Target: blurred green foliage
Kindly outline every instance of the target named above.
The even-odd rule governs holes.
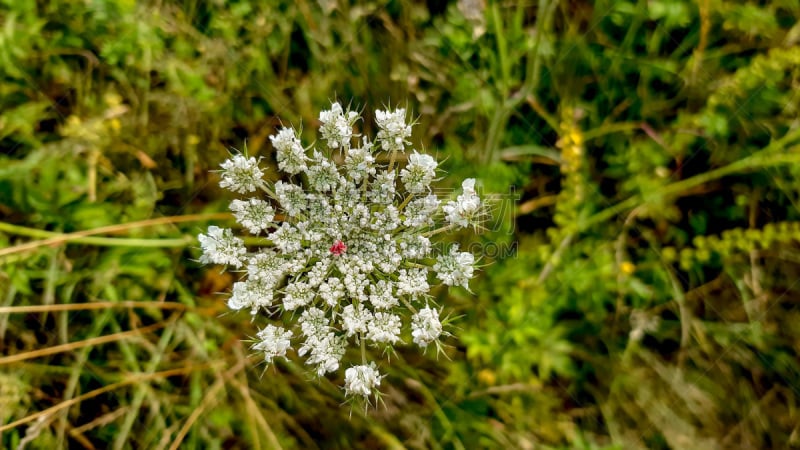
[[[188,448],[800,448],[799,390],[800,203],[800,4],[796,0],[724,2],[720,0],[387,2],[287,1],[0,1],[0,300],[2,308],[43,305],[53,310],[0,314],[0,349],[0,376],[3,425],[79,397],[79,402],[2,432],[3,448],[168,448],[174,441]],[[248,318],[226,313],[221,296],[234,280],[196,265],[193,238],[228,202],[212,171],[233,147],[273,160],[267,138],[283,120],[313,131],[318,111],[334,98],[362,107],[368,125],[373,110],[389,103],[407,105],[419,119],[413,141],[444,158],[448,173],[480,178],[485,194],[495,197],[495,218],[471,248],[483,248],[485,268],[471,288],[441,300],[458,316],[447,360],[400,352],[387,379],[385,406],[366,414],[340,407],[342,396],[333,383],[310,382],[297,362],[289,361],[263,372],[241,340],[257,330]],[[30,352],[97,338],[110,341],[32,357]],[[82,310],[81,303],[143,301],[153,305]],[[145,334],[119,334],[152,325],[158,329]],[[108,226],[95,235],[66,235]]]

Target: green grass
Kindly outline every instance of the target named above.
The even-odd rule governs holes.
[[[0,446],[4,448],[790,448],[799,447],[800,244],[800,96],[800,5],[797,1],[745,2],[662,0],[575,2],[392,2],[120,1],[0,1]],[[454,181],[469,176],[481,179],[486,194],[500,195],[490,229],[469,243],[517,250],[513,255],[485,253],[483,271],[466,290],[438,299],[458,318],[443,359],[400,350],[387,377],[383,407],[366,412],[345,406],[339,379],[312,380],[298,358],[266,368],[243,341],[264,324],[228,311],[224,300],[234,278],[197,263],[196,235],[212,224],[233,226],[215,170],[233,147],[273,160],[268,138],[282,122],[302,126],[306,141],[315,133],[317,112],[334,99],[355,105],[371,125],[373,111],[386,105],[406,105],[418,120],[412,141],[439,158]]]

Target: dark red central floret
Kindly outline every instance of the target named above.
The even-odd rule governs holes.
[[[330,248],[330,252],[335,255],[340,255],[346,251],[347,249],[347,245],[342,242],[341,240],[337,240]]]

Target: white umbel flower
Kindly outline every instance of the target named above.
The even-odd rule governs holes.
[[[428,272],[426,269],[400,269],[397,284],[397,295],[408,295],[415,297],[427,293],[430,288],[427,278]]]
[[[453,245],[449,254],[440,255],[432,269],[436,272],[438,278],[445,284],[451,286],[461,286],[469,290],[468,282],[473,277],[475,258],[471,253],[465,252],[459,252],[457,245]]]
[[[242,239],[235,237],[230,229],[225,229],[215,226],[209,226],[207,235],[201,234],[198,237],[203,252],[199,261],[206,264],[210,263],[217,264],[230,265],[237,268],[241,266],[246,250]]]
[[[397,108],[393,112],[378,110],[375,111],[375,119],[379,129],[377,136],[377,140],[380,144],[382,149],[387,152],[404,151],[406,145],[411,144],[407,139],[411,136],[412,130],[410,125],[406,124],[405,120],[406,112],[405,108]]]
[[[401,327],[401,321],[399,316],[384,312],[376,312],[368,324],[367,339],[379,343],[386,343],[393,344],[398,341]]]
[[[276,159],[278,163],[278,168],[292,175],[305,171],[307,168],[306,162],[308,159],[305,154],[305,151],[295,133],[294,129],[290,128],[283,128],[275,135],[269,137],[276,151]]]
[[[475,190],[475,179],[465,179],[462,184],[463,193],[457,197],[457,201],[452,201],[446,204],[443,208],[447,221],[452,225],[462,228],[471,225],[476,225],[481,213],[481,201]]]
[[[409,193],[418,194],[428,191],[430,184],[434,179],[437,166],[436,160],[432,156],[424,154],[420,154],[416,152],[408,156],[408,165],[400,171],[400,177]]]
[[[375,158],[371,152],[371,144],[365,141],[361,148],[352,148],[347,151],[344,167],[346,168],[348,176],[355,182],[360,182],[370,176],[375,174],[376,170],[374,166]]]
[[[251,254],[247,261],[247,271],[249,279],[254,279],[263,281],[265,285],[277,286],[280,282],[288,269],[289,263],[278,253],[268,248],[257,253]]]
[[[317,337],[325,335],[329,332],[330,328],[329,321],[324,310],[314,307],[310,307],[304,311],[298,321],[300,325],[303,335],[308,338]]]
[[[353,135],[353,126],[358,119],[358,113],[350,111],[344,111],[340,104],[337,102],[332,104],[331,110],[324,111],[320,112],[319,120],[322,124],[320,128],[320,132],[330,148],[335,149],[348,149],[350,145],[350,141]]]
[[[340,184],[340,176],[337,168],[334,163],[330,161],[319,152],[314,152],[313,158],[316,163],[309,168],[307,172],[309,183],[312,189],[318,192],[324,193],[332,190]]]
[[[265,281],[252,278],[234,283],[232,294],[228,301],[228,307],[234,310],[240,310],[246,308],[251,308],[251,314],[255,315],[261,308],[265,309],[271,306],[274,298],[273,286]]]
[[[247,193],[255,191],[263,184],[263,173],[258,165],[258,161],[253,157],[248,158],[239,153],[221,164],[222,169],[222,175],[220,185],[222,187],[238,193]]]
[[[360,116],[336,103],[319,115],[321,137],[313,147],[303,147],[296,130],[282,126],[271,138],[281,180],[265,181],[257,159],[236,154],[222,164],[221,186],[251,198],[234,199],[229,205],[237,222],[251,235],[248,248],[231,230],[212,226],[198,237],[202,250],[201,262],[234,266],[240,274],[227,301],[232,310],[249,310],[253,317],[270,316],[281,321],[283,326],[269,325],[262,329],[253,348],[263,353],[267,363],[284,356],[293,346],[318,377],[339,370],[348,347],[360,350],[363,364],[345,370],[346,395],[365,398],[377,393],[382,378],[367,349],[375,347],[389,355],[395,345],[403,344],[401,336],[410,335],[417,346],[424,348],[446,336],[439,318],[440,310],[426,306],[418,311],[415,305],[427,305],[432,301],[431,282],[468,288],[469,279],[474,275],[475,257],[455,246],[444,255],[438,255],[450,229],[477,225],[483,206],[476,192],[474,178],[463,181],[460,196],[444,204],[434,189],[438,164],[434,157],[414,151],[405,158],[398,158],[396,153],[406,151],[412,131],[404,109],[375,112],[378,131],[374,141],[353,131]]]
[[[438,311],[426,306],[413,316],[411,324],[413,341],[419,346],[424,348],[431,343],[439,339],[443,330]]]
[[[370,285],[370,293],[369,300],[374,308],[383,310],[392,308],[398,304],[398,299],[393,295],[394,284],[393,282],[384,280],[379,280],[374,284]]]
[[[283,305],[286,311],[292,311],[300,307],[305,306],[311,303],[315,295],[315,293],[307,283],[295,281],[289,284],[285,289],[285,293],[283,303]]]
[[[255,350],[264,352],[265,360],[268,364],[272,362],[275,357],[285,357],[287,350],[291,348],[291,339],[293,335],[292,331],[272,325],[267,325],[264,329],[260,330],[257,334],[259,341],[252,346]]]
[[[239,200],[233,200],[228,208],[232,211],[237,222],[253,234],[258,234],[262,231],[270,227],[274,218],[275,211],[267,202],[254,198],[245,201]]]
[[[288,215],[295,217],[300,216],[307,207],[308,203],[306,195],[302,188],[296,184],[286,183],[279,181],[274,186],[274,190],[281,207]]]
[[[345,295],[345,290],[344,285],[340,279],[336,277],[332,277],[319,285],[319,295],[325,302],[329,306],[333,307],[337,305],[340,299],[342,299]]]
[[[357,306],[351,304],[344,307],[342,314],[342,326],[348,337],[352,336],[359,333],[366,333],[368,329],[368,325],[373,317],[372,313],[361,304]]]
[[[374,363],[367,365],[359,365],[348,368],[345,372],[345,391],[346,395],[360,395],[367,399],[380,385],[382,378]]]
[[[345,343],[343,338],[331,332],[323,336],[315,336],[307,338],[306,342],[299,352],[301,356],[305,353],[304,348],[311,352],[305,363],[310,365],[316,365],[316,372],[318,376],[322,376],[329,372],[333,372],[337,370],[340,362],[345,352]]]
[[[404,211],[405,218],[403,223],[406,227],[413,228],[417,228],[431,226],[434,222],[434,216],[439,211],[440,203],[439,199],[434,195],[427,195],[426,197],[418,198],[410,202],[406,207]]]

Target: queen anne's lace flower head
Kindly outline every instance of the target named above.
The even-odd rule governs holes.
[[[199,237],[203,263],[224,264],[243,271],[243,277],[235,283],[227,305],[234,310],[247,310],[252,314],[283,315],[286,328],[269,325],[258,332],[253,348],[263,353],[267,364],[287,354],[293,347],[319,377],[338,370],[349,346],[361,349],[362,362],[345,370],[344,388],[346,395],[367,398],[377,393],[382,377],[374,361],[369,361],[365,349],[374,347],[385,352],[406,341],[425,348],[446,336],[430,291],[435,281],[468,289],[475,267],[475,257],[453,245],[450,250],[438,255],[443,231],[477,225],[484,208],[476,192],[474,179],[465,179],[455,200],[443,202],[431,187],[437,176],[438,164],[432,156],[415,151],[408,155],[406,164],[395,167],[396,154],[406,151],[411,133],[404,108],[374,113],[379,130],[374,144],[366,137],[355,134],[353,128],[360,116],[336,103],[319,115],[321,142],[314,148],[305,149],[294,129],[282,127],[271,137],[278,169],[286,176],[281,181],[265,182],[257,159],[236,154],[222,164],[221,186],[239,194],[251,194],[259,190],[260,195],[232,201],[229,207],[239,225],[253,235],[256,243],[249,247],[229,229],[212,226]]]

